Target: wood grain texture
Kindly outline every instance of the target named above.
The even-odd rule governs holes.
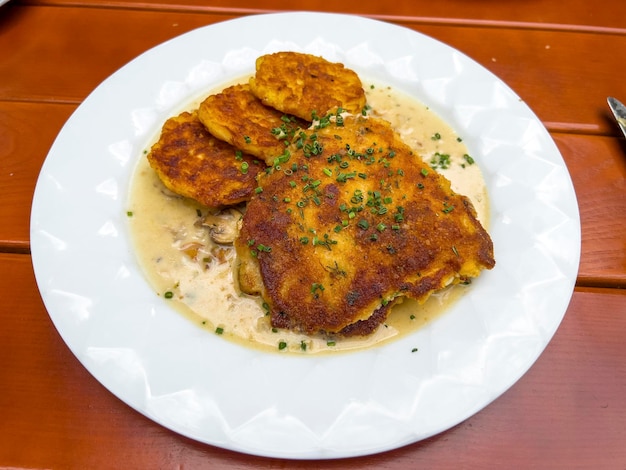
[[[598,285],[626,287],[626,143],[624,139],[566,134],[555,134],[554,138],[565,160],[572,177],[579,205],[582,234],[581,259],[578,277],[578,285]]]
[[[103,80],[134,57],[166,40],[195,28],[232,18],[232,15],[194,12],[144,11],[95,8],[25,7],[17,5],[0,19],[0,50],[4,56],[0,64],[0,100],[49,101],[79,103]],[[626,34],[590,34],[582,32],[432,25],[417,25],[400,20],[399,25],[410,27],[450,45],[471,57],[501,78],[522,97],[548,127],[561,130],[618,135],[618,130],[607,117],[606,95],[626,95],[626,84],[614,70],[614,50],[626,50]],[[123,41],[112,41],[110,32],[112,27]],[[602,47],[609,41],[613,48]]]
[[[325,0],[310,0],[303,4],[298,4],[290,0],[275,0],[260,2],[256,0],[213,0],[209,2],[202,0],[158,0],[147,2],[143,0],[32,0],[21,2],[36,5],[62,5],[66,6],[85,5],[114,8],[151,8],[163,10],[250,13],[304,10],[354,14],[383,17],[388,19],[407,18],[414,22],[440,22],[448,24],[488,24],[495,26],[541,29],[555,28],[559,29],[592,28],[600,30],[609,29],[625,30],[623,19],[626,15],[626,4],[613,2],[600,8],[586,0],[569,0],[566,9],[562,2],[551,0],[534,0],[527,2],[502,2],[491,0],[472,1],[460,0],[441,0],[436,2],[425,0],[397,0],[391,4],[377,0],[362,0],[358,2],[329,2]]]
[[[64,124],[76,107],[72,105],[0,101],[0,195],[0,220],[6,221],[0,225],[0,246],[9,251],[28,252],[29,246],[30,207],[39,171],[54,140]]]
[[[623,339],[626,335],[626,290],[581,289],[576,291],[560,329],[537,362],[520,381],[488,407],[452,429],[427,440],[383,454],[353,459],[324,462],[324,468],[337,469],[352,468],[393,469],[416,468],[591,468],[600,463],[603,468],[618,468],[626,459],[626,450],[622,444],[626,439],[626,350]],[[114,397],[85,370],[67,348],[54,328],[36,291],[30,256],[24,255],[0,254],[0,274],[11,273],[12,283],[0,283],[0,296],[3,300],[0,335],[0,382],[3,388],[0,401],[0,466],[35,468],[292,468],[295,464],[283,460],[252,457],[198,443],[178,435],[150,421]],[[321,462],[299,462],[298,468],[319,468]]]

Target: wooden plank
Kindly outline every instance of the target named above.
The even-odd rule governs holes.
[[[40,169],[51,145],[65,122],[76,107],[75,105],[4,102],[0,102],[0,169],[0,201],[0,220],[4,221],[0,226],[0,248],[4,251],[29,252],[29,232],[30,208],[37,179]]]
[[[582,230],[582,253],[578,279],[579,285],[612,285],[626,287],[626,141],[623,139],[565,134],[555,134],[555,141],[565,159],[572,177],[579,204]]]
[[[486,408],[454,428],[425,441],[382,454],[354,459],[324,462],[324,468],[351,469],[458,468],[460,462],[468,468],[619,468],[626,459],[626,427],[626,350],[623,339],[626,335],[626,290],[581,289],[576,291],[562,325],[543,354],[526,375],[507,392]],[[3,325],[0,331],[0,383],[3,387],[0,399],[0,465],[18,468],[205,468],[289,468],[294,462],[252,457],[204,445],[178,435],[152,422],[127,406],[102,387],[79,363],[65,345],[54,328],[37,293],[29,255],[0,254],[0,273],[11,273],[11,282],[0,283]],[[298,462],[298,468],[310,469],[319,468],[319,461]]]
[[[176,11],[146,11],[99,8],[90,9],[47,7],[32,7],[15,5],[0,20],[0,57],[0,100],[50,101],[79,103],[105,78],[127,62],[149,48],[191,29],[231,18],[228,14],[181,13]],[[452,26],[400,22],[407,26],[447,43],[473,58],[508,83],[552,130],[618,135],[618,130],[609,117],[606,99],[607,95],[626,96],[626,84],[615,70],[614,50],[626,50],[626,34],[593,34],[547,30],[534,30]],[[604,47],[610,41],[613,48]]]
[[[625,29],[625,25],[623,20],[626,15],[626,3],[617,1],[606,3],[600,8],[586,0],[569,0],[565,9],[563,4],[552,0],[535,0],[530,9],[526,3],[499,2],[479,3],[462,0],[442,0],[435,2],[428,1],[400,0],[394,1],[393,7],[379,0],[362,0],[358,2],[329,2],[325,0],[308,0],[305,9],[309,11],[321,11],[376,16],[386,18],[410,18],[416,22],[440,21],[449,24],[461,23],[468,24],[487,24],[531,28],[569,27],[574,29],[578,26]],[[238,13],[253,12],[284,11],[304,9],[304,5],[297,5],[291,0],[275,0],[261,3],[257,0],[213,0],[209,3],[204,0],[187,0],[183,1],[157,0],[149,3],[150,8],[181,11],[194,11]],[[31,0],[27,4],[72,6],[77,5],[104,6],[114,8],[144,8],[149,5],[144,0]]]
[[[0,19],[0,100],[41,101],[67,102],[78,104],[100,83],[119,68],[143,52],[173,37],[201,26],[231,18],[225,15],[162,13],[151,11],[126,11],[122,10],[12,6]]]

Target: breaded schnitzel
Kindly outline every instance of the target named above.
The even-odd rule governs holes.
[[[238,280],[243,291],[250,293],[260,292],[269,307],[272,325],[308,333],[369,334],[385,319],[391,305],[405,296],[423,302],[434,292],[454,283],[463,282],[494,266],[492,241],[478,220],[471,202],[466,197],[453,193],[448,180],[434,171],[410,149],[384,120],[359,116],[338,117],[325,122],[324,127],[301,132],[289,148],[291,158],[278,169],[259,175],[260,192],[256,192],[248,204],[241,231],[235,244],[240,264]]]
[[[339,107],[353,114],[359,114],[367,103],[361,81],[357,74],[340,63],[334,63],[313,55],[294,52],[278,52],[259,57],[256,62],[256,74],[249,80],[251,90],[264,104],[275,108],[285,113],[297,116],[308,121],[312,121],[312,112],[322,117]]]
[[[216,94],[208,96],[200,105],[198,112],[199,118],[211,134],[245,152],[263,159],[269,165],[273,164],[274,160],[282,155],[285,149],[286,139],[292,136],[294,131],[302,126],[308,127],[308,123],[304,122],[277,110],[263,105],[260,100],[251,93],[248,84],[231,86]]]
[[[152,147],[147,157],[150,164],[166,187],[176,193],[193,199],[209,207],[216,207],[232,205],[248,200],[256,187],[256,175],[265,169],[265,165],[252,156],[243,154],[232,146],[212,136],[199,120],[196,113],[184,112],[165,121],[159,139]]]

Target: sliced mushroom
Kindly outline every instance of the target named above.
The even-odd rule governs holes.
[[[203,226],[208,227],[211,239],[216,243],[221,244],[232,244],[238,235],[242,218],[243,217],[241,212],[235,209],[229,208],[214,214],[210,214],[204,217],[202,224]]]

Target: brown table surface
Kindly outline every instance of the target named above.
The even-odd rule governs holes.
[[[583,0],[486,1],[444,0],[429,2],[412,0],[340,2],[314,0],[298,5],[286,0],[118,0],[11,0],[0,9],[0,468],[348,468],[569,468],[626,469],[626,146],[626,142],[609,113],[605,97],[612,95],[626,101],[626,1],[608,0],[600,4]],[[113,396],[83,368],[62,341],[45,310],[34,279],[29,246],[29,214],[35,182],[46,154],[65,121],[94,87],[114,71],[145,50],[191,29],[254,13],[303,9],[364,15],[403,25],[443,41],[467,54],[507,82],[536,113],[549,130],[569,167],[577,195],[582,223],[582,253],[575,291],[561,326],[537,363],[510,389],[489,406],[448,431],[406,447],[376,455],[343,460],[294,462],[244,455],[192,441],[154,423]]]

